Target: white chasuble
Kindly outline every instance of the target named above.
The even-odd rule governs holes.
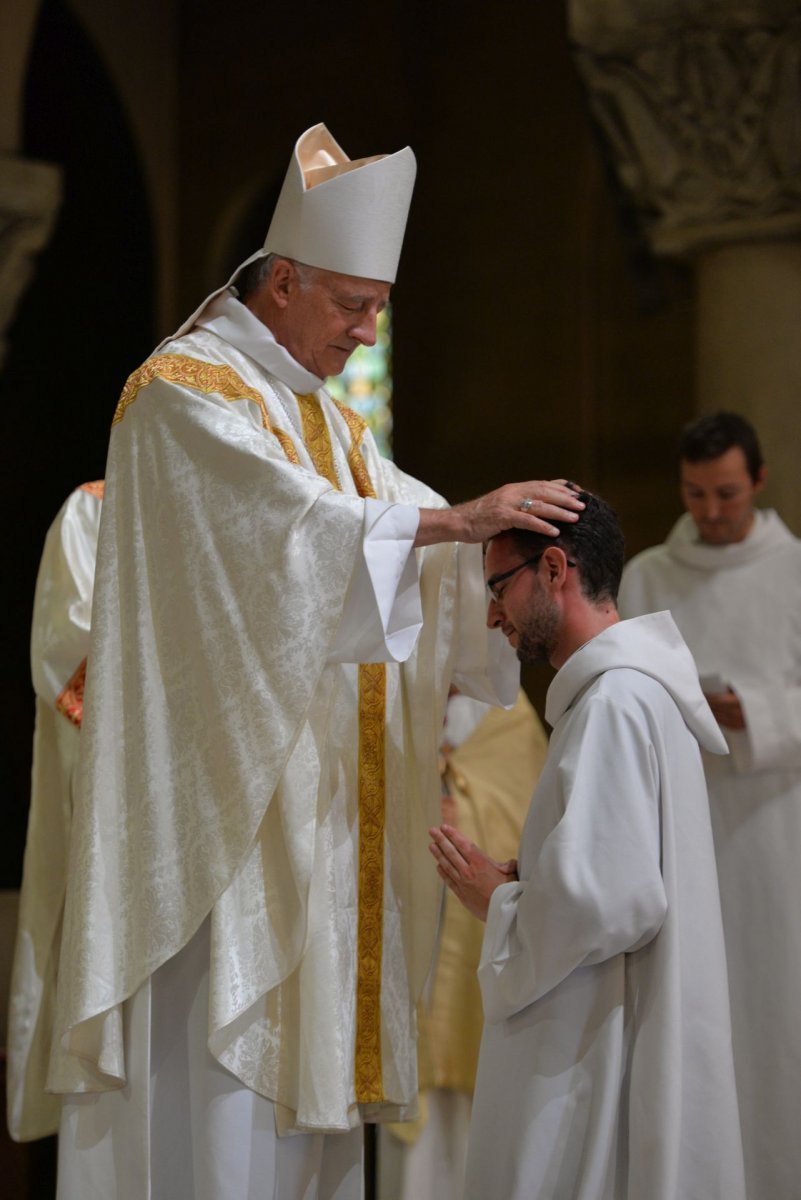
[[[428,861],[426,830],[438,813],[437,742],[450,679],[486,698],[511,704],[517,691],[516,671],[502,641],[487,634],[480,547],[437,546],[413,552],[418,506],[439,506],[443,500],[381,458],[359,419],[336,405],[230,295],[215,302],[201,327],[168,345],[128,380],[112,432],[98,561],[80,790],[73,835],[60,984],[60,1049],[52,1063],[51,1086],[66,1093],[119,1088],[127,1080],[120,1004],[185,946],[210,912],[209,1047],[216,1060],[253,1091],[274,1101],[281,1130],[344,1131],[367,1119],[398,1118],[415,1102],[414,1004],[430,961],[439,888]],[[380,830],[374,828],[376,790],[383,784]]]
[[[747,726],[743,731],[722,730],[731,752],[727,758],[705,757],[726,942],[738,1086],[749,1197],[795,1200],[801,1195],[801,1032],[796,999],[801,992],[801,873],[798,868],[801,839],[801,571],[801,545],[773,511],[757,511],[751,531],[742,542],[718,547],[701,542],[690,516],[681,517],[664,544],[637,555],[625,568],[620,595],[621,611],[628,615],[669,608],[693,655],[702,681],[714,675],[738,695]]]
[[[549,752],[522,832],[518,881],[497,887],[490,903],[479,974],[486,1019],[472,1114],[466,1195],[471,1200],[726,1200],[743,1200],[744,1192],[722,928],[708,807],[698,739],[716,753],[726,749],[698,686],[692,660],[668,614],[615,624],[579,648],[560,669],[548,691],[546,716],[553,729]]]

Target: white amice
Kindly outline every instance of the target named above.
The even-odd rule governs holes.
[[[674,527],[665,544],[642,552],[625,568],[620,596],[621,613],[630,616],[658,609],[669,609],[689,646],[701,676],[719,675],[737,694],[745,719],[745,730],[722,730],[732,752],[726,760],[705,756],[727,950],[737,1076],[749,1197],[794,1200],[801,1194],[801,1033],[796,1000],[801,991],[801,875],[798,864],[801,841],[801,574],[801,545],[774,511],[756,511],[753,527],[742,541],[720,546],[700,542],[692,518],[685,514]]]

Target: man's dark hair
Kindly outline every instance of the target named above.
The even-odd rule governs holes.
[[[578,571],[582,593],[591,603],[616,602],[625,556],[625,541],[617,515],[608,503],[592,493],[577,490],[577,494],[586,506],[575,523],[549,519],[549,523],[560,530],[558,538],[522,529],[507,530],[515,547],[524,558],[532,558],[553,545],[561,548]]]
[[[680,438],[678,452],[679,460],[693,463],[709,461],[720,457],[732,448],[738,446],[742,449],[752,482],[757,483],[763,464],[763,459],[758,437],[752,425],[740,415],[732,412],[722,411],[716,413],[704,415],[686,426]]]

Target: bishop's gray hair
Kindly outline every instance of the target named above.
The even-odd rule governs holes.
[[[280,259],[285,259],[293,264],[302,290],[305,290],[314,284],[319,269],[271,251],[265,256],[257,259],[243,268],[236,277],[233,284],[237,288],[238,297],[243,303],[260,290],[271,274],[276,261]]]

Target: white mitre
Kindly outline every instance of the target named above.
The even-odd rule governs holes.
[[[238,266],[227,283],[208,296],[197,310],[159,348],[190,330],[211,301],[231,286],[242,268],[272,252],[331,272],[394,283],[416,174],[416,159],[409,146],[393,154],[350,160],[322,123],[303,132],[297,142],[263,247]]]
[[[395,154],[350,160],[322,123],[306,131],[297,141],[262,252],[266,254],[273,252],[328,271],[391,283],[395,281],[416,171],[415,157],[409,146]]]

